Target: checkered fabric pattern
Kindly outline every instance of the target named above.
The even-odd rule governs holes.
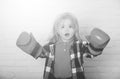
[[[95,56],[93,55],[92,55],[87,47],[88,43],[84,42],[86,41],[79,42],[81,41],[75,41],[71,47],[70,52],[71,64],[72,70],[71,68],[72,72],[72,79],[85,79],[84,73],[83,62],[83,56],[87,56],[85,57],[89,56],[87,57],[92,58]],[[40,56],[41,56],[43,57],[41,58],[46,57],[46,62],[44,71],[44,75],[43,79],[51,79],[53,74],[54,74],[54,62],[55,48],[55,44],[54,43],[50,43],[44,48],[48,50],[49,51],[43,51]]]
[[[84,59],[81,59],[83,55],[82,54],[81,52],[83,51],[80,51],[81,46],[82,47],[79,41],[76,41],[74,45],[73,44],[72,49],[70,49],[71,64],[72,70],[72,75],[73,79],[80,79],[78,78],[77,78],[78,72],[84,72],[84,70],[82,64],[83,64],[82,61]],[[50,73],[54,74],[53,73],[54,69],[53,64],[54,66],[54,57],[55,51],[54,53],[55,44],[50,44],[49,46],[49,50],[50,50],[48,55],[47,58],[46,62],[47,62],[45,66],[44,75],[44,79],[49,79]]]

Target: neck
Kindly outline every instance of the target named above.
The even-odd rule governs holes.
[[[66,40],[61,38],[62,41],[66,43],[73,41],[73,38]]]

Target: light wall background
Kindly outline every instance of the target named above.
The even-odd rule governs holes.
[[[25,31],[29,33],[32,32],[37,41],[41,44],[44,45],[46,42],[51,33],[54,22],[56,18],[56,17],[65,12],[69,12],[76,16],[78,20],[80,27],[81,34],[84,35],[89,34],[91,28],[96,27],[100,28],[108,34],[110,35],[111,39],[110,43],[107,46],[104,51],[102,55],[93,59],[85,59],[85,74],[87,79],[120,79],[120,48],[119,50],[120,39],[119,34],[120,36],[120,1],[118,0],[0,0],[0,79],[42,79],[43,72],[44,66],[44,59],[40,59],[36,60],[19,49],[16,45],[16,41],[21,32]]]

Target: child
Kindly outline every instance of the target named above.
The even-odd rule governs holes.
[[[77,21],[77,19],[72,15],[68,13],[64,13],[66,14],[61,15],[55,22],[53,29],[53,36],[50,40],[48,44],[44,45],[43,47],[37,44],[37,47],[32,52],[30,55],[31,55],[35,58],[41,57],[42,58],[46,58],[46,60],[44,72],[44,79],[85,79],[84,73],[83,62],[83,56],[85,56],[91,58],[97,56],[101,54],[104,48],[106,46],[109,40],[109,37],[106,38],[102,36],[101,36],[100,32],[101,33],[99,29],[94,29],[91,35],[87,37],[88,41],[84,41],[80,38],[79,31],[79,27]],[[104,47],[103,46],[103,40],[105,40],[104,43]],[[98,37],[99,35],[99,39]],[[106,41],[107,39],[107,43]],[[37,48],[37,52],[36,50]]]

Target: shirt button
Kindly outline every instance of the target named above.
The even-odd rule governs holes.
[[[66,51],[66,49],[63,50]]]

